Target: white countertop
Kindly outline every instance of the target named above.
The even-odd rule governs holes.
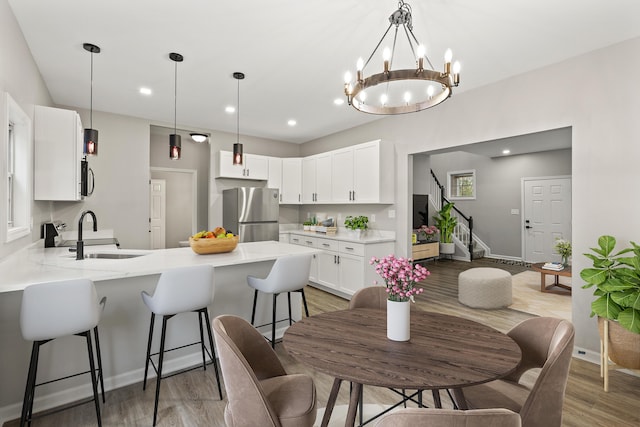
[[[360,238],[356,238],[352,236],[343,228],[339,228],[336,234],[330,235],[323,233],[311,231],[304,231],[299,229],[282,231],[280,233],[286,233],[308,237],[315,237],[348,242],[365,244],[369,244],[389,242],[395,242],[395,232],[391,231],[377,230],[368,230],[364,236]]]
[[[234,251],[228,253],[205,255],[198,255],[189,247],[158,250],[119,250],[112,246],[89,246],[84,248],[85,254],[111,252],[126,254],[144,254],[144,256],[125,259],[93,259],[75,260],[75,253],[69,252],[68,248],[43,248],[43,241],[39,240],[30,246],[4,258],[0,264],[0,293],[16,291],[21,291],[29,284],[42,282],[80,278],[88,278],[95,281],[150,275],[174,268],[193,265],[208,264],[219,267],[274,260],[278,257],[306,253],[317,253],[316,249],[272,241],[264,242],[240,243]]]

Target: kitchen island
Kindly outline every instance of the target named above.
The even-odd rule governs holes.
[[[198,256],[189,247],[160,250],[119,250],[114,247],[93,246],[85,248],[85,254],[95,253],[129,255],[134,257],[117,259],[103,258],[89,258],[78,261],[68,248],[44,248],[41,240],[7,257],[0,264],[0,426],[6,420],[19,417],[32,343],[22,339],[19,323],[22,290],[31,283],[81,278],[94,280],[99,297],[107,296],[107,303],[99,325],[105,384],[107,390],[142,381],[150,314],[139,295],[142,290],[153,293],[160,274],[168,269],[208,263],[214,267],[215,294],[213,304],[209,307],[211,318],[223,314],[234,314],[250,320],[253,297],[253,291],[246,283],[246,275],[267,276],[276,258],[305,253],[317,253],[315,249],[271,241],[239,244],[233,252]],[[38,372],[38,382],[74,373],[88,365],[82,339],[75,337],[65,337],[43,346],[42,362]],[[74,401],[92,395],[88,375],[37,388],[34,408],[36,411]],[[167,348],[194,342],[200,338],[196,315],[183,314],[168,323]],[[166,372],[197,364],[201,357],[198,347],[194,346],[167,354],[165,361]],[[270,322],[271,298],[259,296],[255,323],[262,324]],[[292,300],[295,319],[301,312],[299,295],[294,294]],[[279,318],[285,318],[287,304],[279,304]],[[277,335],[282,336],[284,330],[280,328]],[[152,386],[145,393],[155,392]]]

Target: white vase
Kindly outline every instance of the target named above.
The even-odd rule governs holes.
[[[444,243],[440,242],[439,247],[439,252],[442,254],[454,254],[455,252],[455,244],[453,243]]]
[[[408,341],[410,338],[410,301],[400,302],[387,300],[387,336],[390,340],[397,341]]]

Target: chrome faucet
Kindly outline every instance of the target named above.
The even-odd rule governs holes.
[[[85,210],[81,215],[78,224],[78,237],[76,247],[76,260],[80,260],[84,259],[84,243],[82,239],[82,226],[83,220],[86,214],[90,214],[92,218],[93,222],[93,232],[97,231],[97,220],[94,212],[90,210]]]

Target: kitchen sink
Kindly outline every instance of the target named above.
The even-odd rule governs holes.
[[[122,253],[124,254],[116,253],[91,253],[85,255],[85,258],[102,259],[123,259],[134,258],[147,255],[143,253],[134,254],[130,253]]]

